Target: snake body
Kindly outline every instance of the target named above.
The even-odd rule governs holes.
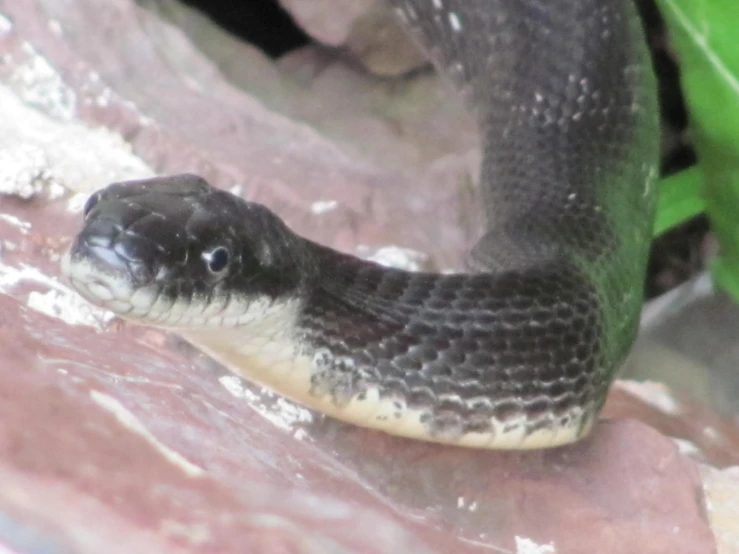
[[[391,5],[439,70],[461,89],[478,118],[483,144],[480,190],[486,223],[485,233],[470,253],[470,272],[450,274],[419,273],[387,268],[319,245],[294,233],[270,210],[215,188],[191,174],[112,184],[93,195],[85,208],[85,224],[62,262],[63,272],[82,296],[135,322],[170,328],[246,377],[331,416],[398,435],[480,448],[539,448],[569,443],[587,434],[602,406],[609,386],[631,346],[637,329],[654,203],[658,137],[655,84],[641,25],[631,0],[395,0]]]

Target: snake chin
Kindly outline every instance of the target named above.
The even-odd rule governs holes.
[[[84,298],[91,303],[113,312],[117,315],[125,316],[133,310],[133,306],[130,300],[134,291],[133,285],[126,279],[121,277],[120,273],[113,271],[105,264],[99,264],[86,257],[80,257],[74,250],[74,245],[61,259],[62,272],[73,289]]]

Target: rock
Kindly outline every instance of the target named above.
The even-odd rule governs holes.
[[[736,554],[739,550],[739,466],[734,466],[721,470],[708,466],[701,467],[708,504],[708,514],[719,545],[718,554]]]
[[[281,0],[281,4],[291,15],[301,28],[320,42],[332,46],[339,46],[345,42],[351,31],[352,26],[356,20],[379,4],[378,0]]]
[[[386,76],[398,76],[429,65],[425,57],[400,26],[386,3],[376,0],[281,0],[282,5],[303,29],[318,42],[333,47],[340,47],[347,51],[367,69],[374,74]]]
[[[680,394],[659,383],[628,381],[617,381],[610,392],[603,414],[611,418],[634,418],[645,423],[676,440],[682,450],[693,458],[713,467],[724,468],[739,465],[739,428],[735,420],[717,413],[708,407],[697,403],[685,394]]]

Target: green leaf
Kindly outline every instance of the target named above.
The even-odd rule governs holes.
[[[691,125],[703,180],[703,196],[712,227],[720,246],[720,257],[712,264],[713,274],[717,283],[739,300],[739,51],[738,45],[739,21],[739,0],[657,0],[666,23],[679,59],[683,91],[687,102]]]
[[[703,177],[699,168],[695,166],[662,179],[659,183],[659,195],[653,232],[654,236],[658,236],[673,227],[705,211],[705,203],[702,195]]]

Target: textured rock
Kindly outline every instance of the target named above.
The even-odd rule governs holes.
[[[378,0],[280,0],[283,6],[309,35],[319,42],[334,47],[341,47],[373,74],[389,76],[401,75],[427,65],[427,60],[397,22],[386,3]]]
[[[303,29],[317,40],[331,46],[339,46],[346,40],[356,19],[360,17],[380,3],[376,0],[280,0],[283,6]]]
[[[739,550],[739,465],[720,470],[711,467],[703,466],[702,471],[708,504],[708,513],[712,526],[717,538],[719,554],[736,554]]]
[[[644,422],[664,434],[676,439],[682,451],[710,466],[721,468],[739,466],[739,427],[734,419],[720,415],[708,407],[697,403],[684,394],[677,394],[661,384],[651,382],[617,381],[610,394],[604,412],[606,416],[614,418],[632,418]]]
[[[280,0],[283,6],[306,32],[317,41],[326,45],[343,48],[371,72],[376,75],[395,76],[404,74],[428,64],[427,60],[397,22],[386,3],[378,0]]]
[[[477,452],[398,439],[325,419],[240,380],[178,339],[161,332],[108,321],[108,316],[82,304],[58,278],[58,257],[76,230],[83,193],[113,180],[161,172],[197,171],[221,186],[242,185],[245,196],[269,204],[301,232],[345,250],[393,242],[431,254],[431,267],[457,265],[469,234],[459,231],[465,204],[457,188],[466,148],[433,163],[409,154],[409,174],[422,175],[430,202],[413,203],[418,191],[400,173],[342,146],[309,126],[273,111],[212,73],[207,88],[202,85],[207,65],[191,73],[173,69],[161,52],[163,33],[169,48],[188,48],[185,40],[130,1],[38,0],[0,5],[8,19],[0,19],[0,111],[1,182],[0,211],[0,535],[0,547],[17,552],[179,552],[464,553],[469,552],[650,553],[703,554],[715,551],[697,466],[671,440],[640,421],[619,418],[601,421],[591,438],[573,447],[530,453]],[[627,390],[612,411],[641,416]],[[337,83],[352,72],[337,65],[331,77]],[[359,126],[383,121],[364,112],[356,121]],[[193,53],[192,65],[208,64]],[[170,55],[187,60],[186,51]]]

